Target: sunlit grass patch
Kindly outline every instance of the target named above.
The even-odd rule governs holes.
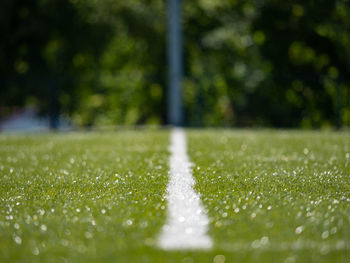
[[[165,220],[165,204],[164,195],[168,178],[168,131],[148,131],[125,131],[114,133],[85,133],[0,136],[0,262],[37,262],[42,261],[65,262],[78,262],[97,261],[101,259],[121,262],[126,259],[126,254],[133,254],[135,250],[141,253],[149,246],[153,246],[158,233]]]
[[[281,131],[251,131],[247,130],[237,131],[210,130],[204,131],[194,130],[189,132],[189,153],[194,165],[194,175],[197,181],[196,189],[201,193],[203,202],[207,209],[211,220],[210,234],[213,238],[215,247],[229,253],[246,254],[246,260],[260,254],[263,259],[268,254],[276,252],[281,260],[290,262],[329,261],[336,260],[345,261],[349,255],[350,243],[350,137],[349,133]]]
[[[214,240],[214,249],[206,251],[165,251],[157,248],[157,239],[166,220],[167,203],[164,199],[169,171],[169,132],[156,130],[105,132],[0,136],[0,262],[202,262],[346,262],[349,257],[350,235],[350,137],[349,133],[281,131],[188,130],[188,150],[193,166],[197,189],[201,195],[211,221],[209,235]]]

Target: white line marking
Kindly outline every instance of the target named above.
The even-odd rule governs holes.
[[[193,190],[194,180],[192,176],[192,166],[187,155],[186,136],[184,130],[175,127],[171,132],[171,142],[170,149],[171,153],[170,160],[170,179],[167,188],[168,212],[168,219],[159,238],[159,247],[170,250],[181,249],[208,249],[212,247],[212,242],[207,233],[208,225],[209,221],[201,203],[200,196]]]

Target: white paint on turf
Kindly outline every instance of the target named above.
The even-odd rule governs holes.
[[[208,249],[212,247],[212,242],[207,233],[208,225],[209,221],[207,216],[201,203],[200,196],[193,190],[194,180],[192,176],[192,165],[189,160],[187,153],[186,136],[184,130],[179,128],[175,128],[171,131],[170,160],[170,179],[167,187],[168,217],[166,225],[164,226],[158,242],[160,248],[171,250],[182,249]]]

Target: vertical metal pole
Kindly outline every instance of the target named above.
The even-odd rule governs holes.
[[[183,61],[182,54],[183,56],[182,35],[181,10],[181,0],[168,0],[168,37],[167,41],[168,51],[168,94],[167,98],[168,114],[168,123],[172,125],[179,126],[183,125],[183,106],[182,89]]]

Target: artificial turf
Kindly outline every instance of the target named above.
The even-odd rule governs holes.
[[[350,255],[350,134],[341,132],[291,131],[210,130],[204,131],[195,130],[188,132],[189,150],[190,157],[194,163],[194,175],[197,183],[196,188],[201,194],[204,205],[207,209],[211,221],[209,234],[214,240],[215,248],[239,254],[249,262],[253,256],[261,262],[270,262],[272,258],[281,262],[348,262]]]
[[[103,261],[122,262],[129,253],[142,253],[146,245],[153,245],[155,236],[165,221],[165,207],[164,194],[167,182],[168,164],[168,133],[164,131],[124,131],[115,133],[93,133],[45,134],[25,136],[0,136],[0,196],[0,262],[63,262],[67,260],[71,262]]]
[[[163,251],[157,248],[156,240],[166,219],[166,187],[168,180],[169,134],[167,130],[125,130],[114,132],[67,133],[28,135],[0,135],[0,262],[216,262],[346,262],[350,255],[350,133],[321,132],[228,130],[188,130],[188,151],[193,164],[196,188],[200,193],[210,220],[209,235],[214,239],[214,249],[207,251]]]

